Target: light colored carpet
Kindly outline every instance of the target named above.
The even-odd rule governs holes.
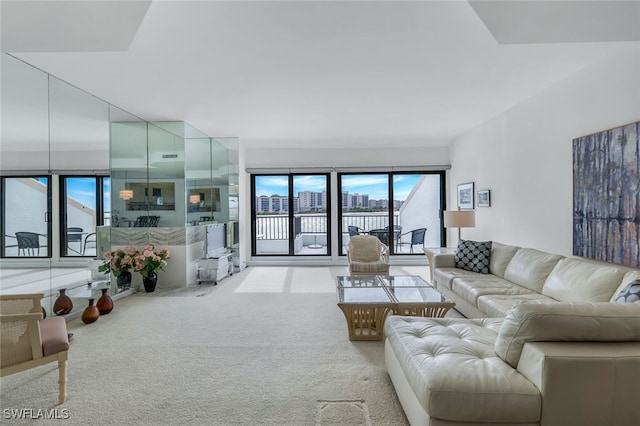
[[[77,319],[68,324],[69,331],[74,333],[68,364],[68,402],[57,406],[57,369],[51,364],[3,378],[0,393],[2,420],[15,424],[30,424],[33,420],[17,421],[6,417],[6,409],[25,409],[29,417],[37,416],[40,410],[55,409],[67,418],[64,425],[104,424],[156,425],[406,425],[407,421],[384,366],[383,342],[349,342],[344,316],[336,304],[335,276],[347,274],[344,267],[252,267],[215,285],[207,284],[180,292],[159,290],[153,294],[138,294],[116,301],[115,310],[87,326]],[[422,268],[391,268],[394,274],[418,273],[424,276],[429,270]]]

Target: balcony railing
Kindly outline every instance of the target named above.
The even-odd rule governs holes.
[[[289,239],[289,219],[287,215],[267,215],[256,217],[256,235],[258,239],[275,240],[285,240]],[[343,214],[343,233],[347,233],[347,226],[356,226],[362,230],[383,229],[388,225],[388,216],[386,213],[374,214]],[[295,222],[294,227],[295,234],[325,234],[328,232],[327,227],[327,218],[326,214],[296,214],[294,217]],[[398,225],[398,212],[394,212],[394,225]]]

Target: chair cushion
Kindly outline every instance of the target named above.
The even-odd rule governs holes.
[[[42,341],[43,352],[43,356],[47,356],[68,350],[69,346],[68,335],[67,333],[66,322],[62,317],[53,317],[51,318],[47,318],[39,321],[40,332]]]
[[[381,261],[375,262],[351,262],[350,267],[351,272],[358,272],[369,273],[375,274],[383,272],[386,274],[389,270],[389,264],[385,262]]]
[[[381,248],[379,239],[375,237],[371,236],[358,235],[350,238],[349,245],[349,256],[352,261],[361,262],[374,262],[380,259],[381,255]]]
[[[455,266],[458,268],[484,274],[489,274],[489,267],[492,243],[491,241],[481,242],[465,240],[459,240],[455,256]]]

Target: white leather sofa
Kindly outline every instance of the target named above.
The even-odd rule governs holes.
[[[438,291],[456,303],[455,309],[468,318],[504,317],[512,307],[523,302],[602,302],[613,301],[621,290],[629,283],[640,278],[640,271],[634,270],[548,253],[531,248],[524,248],[493,242],[489,262],[489,275],[456,268],[454,254],[438,254],[433,257],[434,284]]]
[[[619,291],[629,283],[640,278],[640,272],[542,252],[494,243],[491,253],[489,275],[456,269],[452,255],[439,255],[434,258],[434,276],[438,289],[457,303],[456,309],[473,318],[432,318],[389,316],[385,323],[385,360],[387,369],[407,417],[412,425],[530,425],[561,426],[572,425],[615,426],[640,425],[637,397],[640,393],[640,303],[612,303]]]

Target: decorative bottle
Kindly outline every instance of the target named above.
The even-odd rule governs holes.
[[[59,289],[59,295],[54,303],[53,308],[53,312],[57,315],[65,315],[69,313],[73,308],[73,304],[71,299],[66,293],[66,289]]]

